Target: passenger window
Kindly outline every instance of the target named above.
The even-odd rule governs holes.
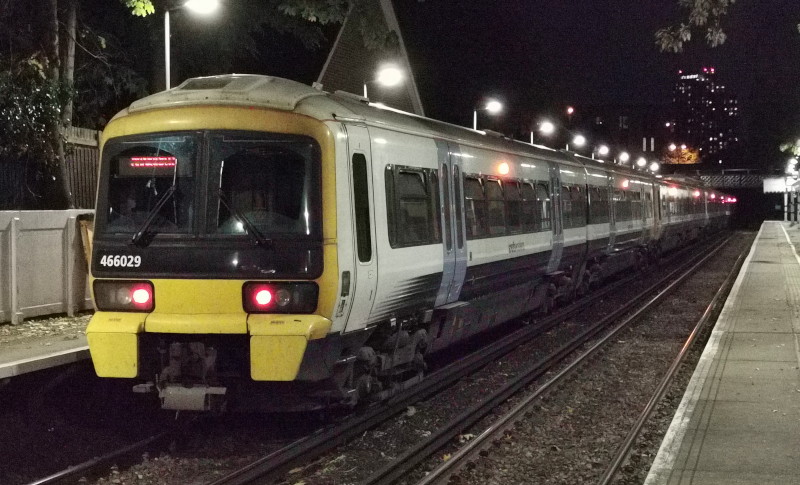
[[[536,184],[536,198],[537,202],[536,206],[537,216],[536,218],[540,223],[536,230],[539,231],[551,230],[551,202],[548,184],[544,182],[540,182]]]
[[[540,217],[537,216],[537,202],[536,193],[533,187],[530,183],[523,183],[521,186],[521,196],[523,201],[522,206],[522,218],[523,230],[526,232],[535,232],[540,224]]]
[[[464,181],[465,203],[466,235],[468,240],[483,237],[488,233],[484,226],[486,218],[486,201],[480,181],[476,178],[468,177]]]
[[[511,233],[518,233],[523,230],[522,201],[519,182],[513,181],[505,182],[504,191],[508,228]]]
[[[499,180],[486,180],[484,184],[486,196],[488,203],[488,226],[490,236],[497,236],[506,234],[505,213],[505,204],[502,187]]]
[[[387,220],[390,246],[394,248],[399,247],[417,246],[441,242],[441,225],[438,178],[434,171],[412,168],[386,167]]]

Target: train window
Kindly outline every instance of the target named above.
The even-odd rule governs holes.
[[[590,221],[592,224],[609,223],[609,191],[607,187],[592,186],[590,189]]]
[[[562,214],[563,228],[572,228],[572,197],[570,191],[570,186],[566,185],[561,185],[561,210]]]
[[[439,197],[438,178],[433,171],[398,167],[393,170],[387,169],[386,185],[387,189],[387,216],[389,227],[389,238],[391,247],[404,247],[424,245],[441,242],[441,226]]]
[[[356,237],[358,258],[360,262],[370,262],[372,258],[371,226],[370,221],[369,201],[368,178],[367,164],[365,156],[360,153],[355,153],[352,160],[353,187],[356,230]]]
[[[571,187],[570,193],[572,200],[572,227],[581,227],[586,225],[586,191],[585,186],[575,185]]]
[[[502,188],[499,180],[486,179],[484,185],[487,200],[488,216],[488,227],[490,236],[504,235],[506,231],[505,216],[505,205]]]
[[[551,210],[551,201],[549,193],[549,185],[545,182],[538,182],[536,185],[536,198],[537,202],[536,207],[536,219],[538,222],[536,230],[540,231],[551,230]]]
[[[615,221],[618,222],[628,221],[632,220],[632,212],[631,201],[628,196],[628,191],[617,189],[614,192],[614,207]]]
[[[629,191],[628,194],[628,198],[630,202],[631,210],[631,220],[641,220],[643,216],[642,215],[642,207],[641,192],[637,191]]]
[[[523,230],[522,211],[522,200],[520,190],[520,183],[515,181],[509,181],[504,184],[504,193],[506,204],[506,209],[508,228],[511,233],[518,233]]]
[[[486,221],[487,204],[485,196],[479,179],[472,177],[466,177],[464,180],[465,211],[466,235],[468,240],[486,236],[488,232],[484,225]]]
[[[562,215],[564,228],[572,228],[584,226],[586,221],[586,200],[584,192],[584,188],[578,185],[564,184],[562,187],[561,199],[562,203]]]
[[[537,231],[537,224],[539,220],[537,217],[537,202],[535,189],[531,183],[522,183],[520,187],[521,197],[523,201],[522,206],[522,219],[523,231],[528,232],[532,232]]]
[[[312,138],[301,136],[269,134],[212,133],[209,143],[209,203],[207,213],[207,230],[215,234],[242,237],[253,230],[268,239],[281,235],[293,237],[321,237],[321,197],[318,172],[320,153],[318,144]]]
[[[460,167],[454,165],[453,170],[454,200],[456,211],[456,226],[457,244],[459,249],[463,249],[463,243],[464,239],[462,219],[462,208],[461,185]]]
[[[645,193],[645,198],[644,209],[645,217],[649,219],[653,217],[653,203],[652,196],[651,187],[648,186]]]
[[[139,230],[155,209],[160,205],[148,228],[153,233],[189,233],[192,229],[192,215],[194,211],[195,175],[196,160],[198,152],[198,141],[196,135],[150,135],[119,140],[110,139],[104,150],[104,164],[110,172],[107,193],[101,192],[98,202],[98,223],[100,232],[131,234]]]

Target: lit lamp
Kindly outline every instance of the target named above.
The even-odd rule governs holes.
[[[365,81],[363,85],[363,93],[365,98],[368,98],[368,93],[367,86],[368,82],[375,82],[386,87],[393,87],[398,85],[403,82],[404,76],[403,71],[395,65],[386,64],[388,65],[383,66],[378,70],[376,78],[372,81]]]
[[[645,157],[639,157],[636,162],[636,166],[640,168],[643,168],[647,166],[647,161]]]
[[[166,8],[164,15],[164,29],[165,61],[165,84],[167,90],[171,88],[171,82],[170,73],[171,69],[170,62],[170,22],[169,15],[170,11],[179,9],[184,7],[196,13],[203,15],[207,15],[213,13],[219,6],[219,0],[188,0],[178,7]]]
[[[608,155],[610,152],[609,146],[605,145],[601,145],[596,148],[596,152],[600,157],[604,157]]]
[[[482,109],[493,115],[498,113],[502,111],[503,107],[499,101],[490,98]],[[477,131],[477,116],[478,108],[473,109],[473,129]]]
[[[555,131],[555,125],[551,122],[547,120],[543,120],[545,121],[540,122],[538,132],[545,136],[551,136]],[[534,133],[535,132],[531,131],[531,139],[530,143],[533,144],[534,142]]]
[[[573,146],[577,147],[581,147],[585,145],[587,140],[586,139],[583,135],[578,134],[573,137],[572,142]],[[569,143],[567,143],[566,145],[566,149],[568,152],[569,148]]]
[[[630,160],[630,156],[628,152],[624,151],[618,155],[618,157],[619,161],[623,164],[625,164]]]

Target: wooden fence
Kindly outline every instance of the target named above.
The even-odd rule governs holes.
[[[67,144],[66,160],[70,185],[76,209],[94,209],[99,162],[98,131],[82,128],[70,127],[66,133]],[[0,210],[39,209],[50,209],[46,207],[41,207],[37,202],[43,191],[47,190],[46,173],[40,163],[30,160],[2,159],[0,163]]]

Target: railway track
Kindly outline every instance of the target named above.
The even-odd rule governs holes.
[[[403,411],[409,406],[430,396],[559,324],[570,317],[591,307],[596,302],[635,280],[636,276],[622,279],[565,308],[557,313],[524,327],[462,360],[431,374],[419,385],[393,398],[387,403],[373,406],[342,422],[270,454],[220,479],[214,481],[209,485],[220,485],[266,483],[279,478],[293,466],[309,462]],[[366,483],[391,483],[450,440],[468,426],[549,369],[603,329],[606,323],[588,329],[559,350],[530,369],[524,377],[518,378],[493,395],[484,406],[467,411],[407,452],[393,464],[369,479]],[[636,302],[652,294],[696,260],[686,260],[686,256],[694,247],[675,254],[664,265],[677,267],[654,285],[640,292],[640,297],[631,301],[615,313],[615,319],[631,310]],[[724,246],[725,240],[717,246]],[[681,260],[685,260],[683,264],[677,264]]]
[[[553,377],[526,395],[515,405],[496,419],[492,425],[480,432],[446,461],[425,476],[417,485],[443,483],[463,467],[480,459],[482,453],[501,440],[517,422],[530,412],[531,404],[562,384],[599,352],[624,329],[646,312],[669,296],[671,292],[715,254],[728,241],[725,240],[698,261],[694,260],[668,274],[660,281],[640,293],[639,297],[598,321],[541,361],[537,362],[493,395],[455,418],[426,441],[407,451],[399,458],[370,477],[362,483],[372,485],[394,483],[462,432],[496,409],[519,391],[550,371],[559,363],[568,358],[573,359]],[[584,351],[574,354],[606,329],[611,329]],[[648,296],[665,284],[668,285],[653,297]]]
[[[340,421],[332,423],[286,445],[264,457],[220,479],[213,481],[212,485],[262,483],[281,477],[292,467],[318,457],[407,409],[411,405],[427,398],[492,362],[591,306],[596,302],[635,280],[635,276],[617,281],[552,315],[540,318],[474,353],[429,375],[421,384],[394,397],[388,401],[367,407]],[[102,475],[112,464],[135,463],[139,461],[143,450],[154,447],[164,449],[172,436],[185,428],[176,427],[102,456],[85,462],[31,483],[40,484],[74,483],[76,477]],[[474,411],[459,424],[456,420],[417,447],[426,449],[405,453],[417,457],[416,462],[433,452],[467,426],[466,421],[475,422],[482,411]],[[388,483],[412,466],[408,461],[404,468],[400,467],[392,471],[390,466],[376,475],[372,483]],[[493,401],[500,402],[520,389],[535,376],[525,379],[518,378],[503,390],[504,398],[494,397]],[[664,265],[671,266],[691,252],[689,248],[672,256]],[[571,351],[563,347],[550,361],[555,362]],[[540,375],[553,365],[541,361],[538,370]],[[647,294],[654,291],[652,287],[640,293]],[[596,332],[588,330],[581,335]],[[531,375],[537,374],[533,369]]]

